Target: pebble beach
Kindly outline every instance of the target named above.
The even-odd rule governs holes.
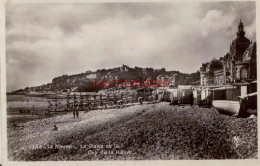
[[[17,122],[17,126],[8,126],[8,156],[10,161],[56,161],[69,160],[73,161],[88,160],[150,160],[199,159],[256,159],[258,154],[257,135],[257,118],[240,118],[219,114],[216,109],[202,108],[195,106],[170,106],[169,103],[163,102],[162,103],[137,105],[120,109],[113,109],[95,110],[87,112],[80,112],[79,118],[74,119],[72,113],[54,116],[46,118]],[[53,130],[55,124],[58,130]]]

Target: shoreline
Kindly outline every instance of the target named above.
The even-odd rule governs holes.
[[[33,116],[29,114],[25,114],[19,115],[18,114],[12,115],[7,115],[7,127],[9,127],[15,124],[16,122],[16,124],[20,124],[35,120],[40,119],[50,118],[51,117],[63,115],[62,113],[60,114],[52,114],[45,116],[47,115],[33,115]]]
[[[21,127],[12,127],[8,128],[8,147],[9,159],[13,161],[41,161],[46,160],[50,161],[73,160],[118,160],[175,159],[228,159],[245,158],[249,159],[257,157],[257,123],[256,118],[250,119],[232,117],[220,114],[216,110],[211,109],[187,106],[182,107],[174,106],[170,106],[169,103],[159,103],[153,104],[137,105],[120,109],[113,109],[95,110],[87,112],[80,112],[80,118],[73,119],[73,114],[69,114],[24,122],[19,124]],[[233,147],[237,145],[233,142],[235,137],[242,139],[243,145],[238,145],[238,149]],[[105,146],[113,143],[114,147],[107,149],[102,149],[99,145]],[[52,131],[55,124],[58,130]]]

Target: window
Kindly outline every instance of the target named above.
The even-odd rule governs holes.
[[[246,95],[247,93],[247,86],[241,86],[241,95]]]
[[[242,68],[241,71],[241,79],[243,79],[243,80],[247,79],[247,74],[248,76],[247,69],[246,68]]]

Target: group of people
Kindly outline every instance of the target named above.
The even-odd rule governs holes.
[[[30,116],[38,115],[38,113],[32,109],[22,110],[24,109],[19,109],[19,113],[28,113],[32,115]]]
[[[27,109],[22,110],[24,109],[19,109],[19,113],[31,113],[31,110],[29,109],[25,110]]]

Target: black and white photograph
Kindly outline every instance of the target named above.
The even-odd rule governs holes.
[[[5,97],[1,98],[2,116],[3,141],[1,146],[6,146],[6,151],[1,150],[6,159],[2,162],[15,162],[48,161],[129,161],[202,160],[229,160],[248,159],[255,161],[258,157],[257,92],[257,25],[256,21],[257,1],[208,1],[126,2],[42,3],[7,1],[5,5],[5,54],[3,59],[5,75]]]

